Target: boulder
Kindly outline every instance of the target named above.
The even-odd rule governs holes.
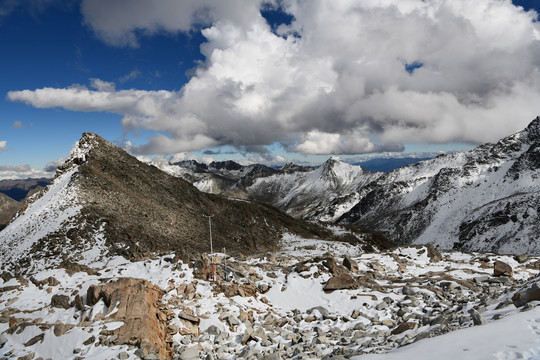
[[[513,295],[512,300],[516,307],[521,307],[532,301],[540,301],[540,288],[537,281],[528,288],[517,292]]]
[[[418,328],[418,324],[414,322],[405,322],[403,323],[402,323],[394,329],[393,329],[391,333],[394,335],[397,335],[409,330],[416,330],[414,329]]]
[[[51,305],[52,307],[68,309],[71,307],[69,299],[69,297],[65,295],[53,295],[51,299]]]
[[[351,259],[347,256],[345,256],[343,262],[343,266],[345,266],[349,271],[358,272],[359,269],[358,264],[357,262]]]
[[[513,270],[511,266],[506,263],[499,260],[496,260],[494,264],[494,276],[504,276],[513,277]]]
[[[137,343],[144,344],[147,352],[156,354],[162,359],[171,358],[171,352],[166,341],[167,327],[167,316],[160,308],[163,292],[160,288],[145,280],[132,278],[119,278],[115,281],[99,285],[92,285],[88,288],[87,295],[88,305],[92,306],[101,299],[109,308],[109,318],[124,322],[124,325],[111,332],[117,336],[116,345],[125,344],[131,345]]]
[[[323,291],[331,291],[345,289],[353,289],[357,287],[357,284],[355,280],[351,275],[346,273],[343,273],[339,275],[330,278],[324,287]]]

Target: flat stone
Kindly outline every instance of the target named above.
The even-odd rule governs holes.
[[[413,330],[417,328],[418,328],[418,324],[414,322],[404,322],[406,323],[402,323],[398,326],[391,332],[393,335],[397,335],[409,330]]]
[[[200,321],[201,320],[197,317],[189,314],[185,312],[180,312],[178,315],[179,318],[182,319],[189,321],[197,325],[199,325]]]
[[[532,301],[536,301],[540,300],[540,288],[537,283],[533,283],[529,288],[516,292],[511,299],[516,307],[521,307]]]

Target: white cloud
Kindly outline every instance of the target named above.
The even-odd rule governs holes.
[[[138,70],[132,70],[131,72],[119,78],[118,82],[122,83],[138,78],[141,74],[142,73]]]
[[[38,170],[31,168],[30,165],[19,165],[15,166],[7,165],[0,165],[0,180],[11,179],[41,178],[43,177],[50,178],[54,177],[54,171]]]
[[[351,154],[378,151],[399,151],[402,143],[418,142],[437,143],[460,141],[477,143],[495,140],[523,127],[540,112],[540,23],[535,22],[537,13],[523,11],[508,0],[467,1],[377,0],[354,1],[284,0],[280,3],[295,19],[290,25],[282,25],[274,32],[259,13],[262,1],[240,0],[219,1],[182,1],[165,0],[158,2],[115,0],[83,0],[82,10],[86,23],[109,44],[137,46],[137,34],[148,36],[160,31],[174,32],[191,30],[194,24],[205,24],[202,33],[207,40],[200,48],[206,59],[196,70],[189,82],[179,92],[132,90],[115,91],[114,84],[95,79],[91,82],[96,91],[79,86],[62,89],[49,88],[9,92],[8,98],[38,107],[58,107],[82,111],[108,111],[123,115],[122,125],[128,130],[141,128],[161,132],[136,150],[144,154],[189,152],[211,146],[230,145],[243,149],[257,149],[264,153],[264,146],[277,142],[292,144],[290,148],[308,154],[338,153]],[[423,65],[410,74],[404,67],[415,62]]]
[[[7,141],[0,141],[0,153],[4,152],[4,151],[8,150],[7,145]]]
[[[15,121],[12,126],[12,128],[17,129],[21,128],[23,127],[23,123],[20,121]]]

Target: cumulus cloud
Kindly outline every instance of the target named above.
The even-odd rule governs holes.
[[[200,48],[205,60],[179,92],[134,90],[115,91],[114,84],[96,79],[91,81],[92,90],[79,85],[61,89],[48,88],[8,92],[8,98],[38,107],[58,107],[81,111],[107,111],[123,115],[122,124],[127,131],[142,128],[161,133],[134,150],[144,154],[171,154],[224,145],[265,152],[265,147],[277,142],[304,154],[356,154],[383,151],[401,151],[404,143],[418,142],[437,143],[456,141],[476,143],[492,141],[522,128],[540,112],[540,25],[535,12],[525,12],[507,0],[466,1],[376,0],[357,1],[285,0],[279,2],[281,9],[293,16],[293,21],[273,29],[259,11],[271,2],[246,0],[209,1],[84,0],[81,7],[86,23],[107,43],[119,46],[138,46],[137,35],[150,36],[158,32],[189,32],[197,25],[203,25],[202,33],[206,40]]]
[[[43,177],[50,178],[54,176],[54,171],[40,170],[33,169],[30,165],[18,165],[14,166],[10,165],[0,165],[0,180],[11,179],[41,178]]]

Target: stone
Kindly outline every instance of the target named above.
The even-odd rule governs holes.
[[[185,312],[180,312],[178,315],[179,318],[182,319],[186,320],[197,325],[199,325],[200,321],[201,320],[197,317],[189,314]]]
[[[414,330],[418,328],[418,324],[414,322],[404,322],[399,325],[394,329],[393,329],[391,333],[394,335],[397,335],[409,330]]]
[[[321,318],[326,319],[330,318],[330,314],[328,310],[325,308],[321,306],[316,306],[318,307],[314,307],[308,310],[307,311],[308,314],[312,314],[314,312],[312,311],[316,311],[323,317]]]
[[[331,291],[345,289],[353,289],[357,287],[357,284],[355,280],[351,275],[346,273],[343,273],[339,275],[330,278],[322,290],[327,291]]]
[[[358,263],[347,256],[345,256],[343,262],[343,266],[344,266],[350,271],[354,272],[358,272],[359,268]]]
[[[54,325],[54,330],[53,328],[54,335],[58,337],[63,335],[68,331],[75,327],[75,325],[71,324],[67,325],[65,324],[59,323]]]
[[[376,310],[380,311],[385,309],[388,308],[388,303],[384,301],[380,303],[376,306]]]
[[[54,307],[59,308],[68,309],[71,307],[69,299],[69,297],[65,295],[53,295],[51,299],[51,306]]]
[[[129,358],[129,354],[126,352],[124,351],[118,354],[118,359],[123,360],[127,360]]]
[[[206,330],[206,332],[207,334],[217,336],[221,334],[221,330],[217,327],[214,325],[210,325]]]
[[[513,270],[511,266],[506,263],[499,260],[496,260],[494,264],[494,276],[504,276],[513,277]]]
[[[42,334],[35,336],[29,340],[23,345],[26,346],[26,347],[34,345],[39,342],[43,342],[45,333],[42,333]]]
[[[196,346],[184,347],[179,353],[179,359],[184,360],[194,360],[199,359],[199,349],[198,345],[194,345]]]
[[[415,295],[416,293],[416,291],[410,286],[404,286],[402,289],[402,294],[407,295]]]
[[[477,311],[473,309],[472,308],[469,312],[475,326],[482,325],[486,324],[487,322],[483,316]]]
[[[34,359],[35,355],[36,354],[32,352],[32,353],[27,354],[23,356],[17,358],[17,360],[30,360]]]
[[[7,341],[6,337],[2,334],[0,334],[0,347],[1,349],[4,345],[5,343],[6,345]]]
[[[526,254],[521,254],[523,255],[518,255],[514,256],[514,258],[518,263],[522,264],[526,262],[529,258],[530,257]]]
[[[108,318],[117,321],[122,321],[124,325],[112,331],[111,335],[117,335],[116,344],[120,345],[124,344],[131,345],[139,340],[148,354],[153,352],[162,358],[171,358],[170,349],[166,340],[167,330],[167,316],[161,309],[161,299],[164,293],[160,288],[145,280],[132,278],[119,278],[104,284],[92,285],[87,290],[87,302],[90,307],[102,298],[110,313],[115,308],[115,313],[107,314]]]
[[[512,301],[516,307],[521,307],[532,301],[540,301],[540,289],[537,282],[534,282],[529,288],[522,290],[516,292],[512,297]]]

